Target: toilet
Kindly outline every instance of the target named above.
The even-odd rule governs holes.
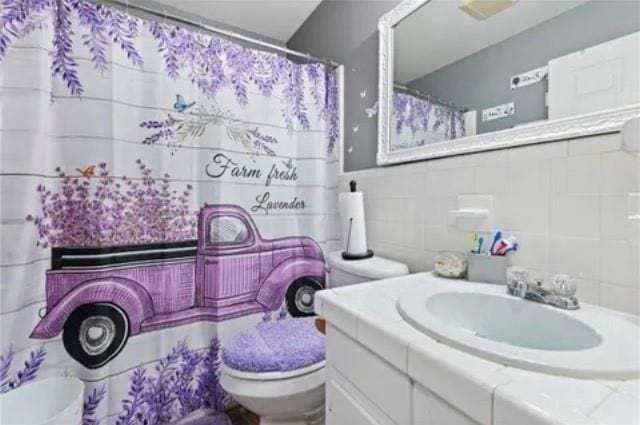
[[[260,425],[324,425],[325,342],[324,337],[315,326],[315,317],[289,318],[261,323],[256,327],[240,333],[230,340],[223,349],[220,383],[225,391],[247,409],[260,416]],[[329,253],[328,259],[330,270],[330,287],[336,287],[409,274],[408,267],[401,263],[375,256],[366,260],[347,261],[342,259],[340,252]]]
[[[375,255],[369,258],[357,260],[347,260],[343,259],[341,251],[335,251],[328,254],[329,272],[329,287],[337,287],[406,275],[410,273],[407,265],[402,263]]]
[[[315,317],[289,318],[261,323],[256,327],[236,335],[223,349],[221,375],[220,382],[224,390],[247,409],[260,416],[260,425],[324,425],[324,380],[325,346],[324,335],[319,332],[315,326]]]

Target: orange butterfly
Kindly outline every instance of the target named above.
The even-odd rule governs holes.
[[[95,174],[95,170],[96,166],[95,165],[92,165],[85,167],[84,170],[77,168],[75,169],[86,178],[90,178],[94,176]]]

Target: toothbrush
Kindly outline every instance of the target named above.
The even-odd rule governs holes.
[[[494,250],[496,243],[502,238],[502,234],[501,231],[498,230],[494,235],[493,240],[490,247],[489,252],[492,255],[494,255],[495,251]]]
[[[484,240],[484,239],[481,235],[478,239],[478,247],[477,252],[478,254],[482,253],[482,248]]]
[[[469,246],[470,252],[474,252],[476,248],[477,238],[477,233],[474,232],[470,234],[469,242]]]

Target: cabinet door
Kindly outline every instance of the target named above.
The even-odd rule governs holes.
[[[351,383],[332,367],[327,367],[326,372],[326,425],[395,425],[395,423],[391,420],[355,388]]]

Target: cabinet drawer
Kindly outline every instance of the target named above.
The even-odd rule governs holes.
[[[327,330],[327,364],[334,368],[348,380],[353,386],[397,424],[409,424],[411,420],[411,383],[408,377],[358,343],[348,337],[330,325]],[[334,425],[342,424],[338,422]]]
[[[326,425],[397,425],[392,421],[365,397],[345,378],[341,374],[331,367],[327,367],[326,372]]]

